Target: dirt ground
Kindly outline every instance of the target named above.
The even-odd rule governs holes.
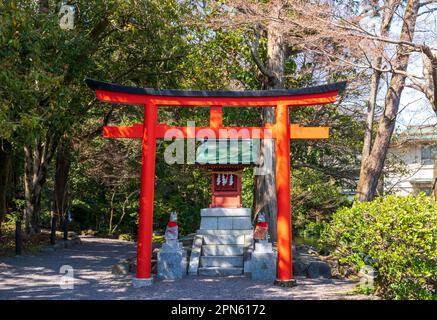
[[[121,276],[112,274],[111,269],[113,265],[123,259],[135,255],[135,244],[131,242],[109,239],[84,237],[81,245],[76,245],[72,247],[51,252],[41,252],[36,254],[17,257],[0,258],[0,300],[19,299],[165,299],[171,300],[184,299],[191,299],[214,300],[218,299],[241,300],[251,299],[256,300],[283,299],[291,300],[298,299],[371,299],[371,297],[354,293],[355,283],[351,281],[334,279],[319,279],[296,278],[298,285],[292,288],[279,287],[269,283],[255,282],[244,276],[239,276],[223,278],[188,276],[181,280],[156,280],[152,286],[138,289],[132,287],[132,275]],[[65,273],[61,273],[61,267],[70,277],[66,278]]]

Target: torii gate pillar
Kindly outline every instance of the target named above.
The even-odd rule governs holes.
[[[151,263],[150,258],[152,254],[153,216],[154,192],[155,163],[156,141],[156,136],[155,127],[157,120],[157,106],[154,104],[144,105],[144,126],[142,144],[142,159],[141,176],[140,205],[137,250],[137,273],[134,282],[134,287],[141,287],[153,282],[151,272]]]
[[[290,201],[291,197],[290,186],[290,130],[288,110],[288,105],[279,104],[276,108],[276,122],[275,126],[276,146],[276,182],[277,204],[277,243],[278,249],[277,272],[277,281],[283,282],[290,281],[294,282],[292,279],[292,262],[291,233],[291,205]]]

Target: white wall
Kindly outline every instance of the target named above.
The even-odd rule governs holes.
[[[384,192],[391,194],[405,195],[418,193],[420,188],[431,187],[433,172],[433,165],[421,165],[421,148],[422,144],[418,143],[410,144],[404,145],[400,148],[390,148],[387,160],[387,166],[391,168],[391,164],[398,161],[402,162],[406,165],[402,170],[406,171],[399,174],[388,174],[384,180]],[[388,168],[386,168],[386,172],[388,172]]]

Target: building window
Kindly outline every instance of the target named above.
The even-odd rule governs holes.
[[[425,193],[427,196],[431,196],[432,194],[432,188],[430,187],[419,187],[417,188],[415,193],[417,194],[421,193]]]
[[[433,165],[435,161],[435,157],[437,149],[437,147],[435,146],[422,146],[421,149],[421,163],[424,165]]]

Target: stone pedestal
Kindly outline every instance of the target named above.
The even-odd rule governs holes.
[[[153,278],[134,278],[132,283],[134,288],[140,288],[150,286],[153,284]]]
[[[267,242],[255,242],[255,248],[251,255],[250,266],[251,279],[258,281],[269,281],[273,282],[276,278],[276,269],[277,253],[273,251],[272,244]]]
[[[251,215],[251,209],[247,208],[206,208],[201,210],[201,219],[200,230],[252,230]]]
[[[201,223],[194,242],[191,254],[189,273],[207,276],[216,275],[221,276],[243,274],[245,271],[245,261],[248,255],[247,252],[253,245],[253,232],[251,220],[251,209],[247,208],[206,208],[201,210]]]
[[[157,274],[159,278],[164,279],[181,279],[186,275],[187,271],[187,252],[183,248],[181,243],[176,242],[170,244],[166,243],[162,246],[158,254],[157,259]]]

